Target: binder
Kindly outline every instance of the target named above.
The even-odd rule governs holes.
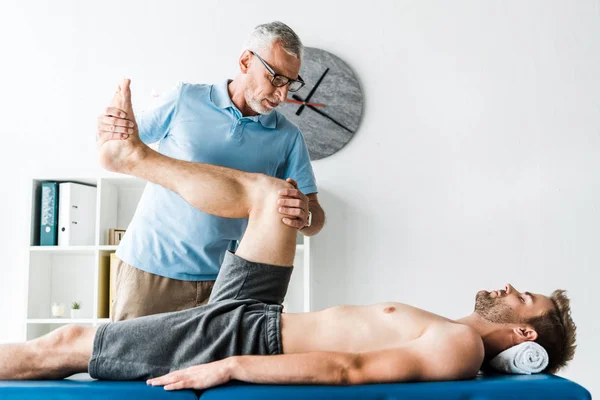
[[[58,246],[93,245],[95,242],[96,202],[96,187],[73,183],[59,183],[59,190],[58,235]]]
[[[120,260],[118,258],[115,253],[110,253],[110,260],[109,283],[109,318],[113,321],[113,315],[115,296],[116,285],[117,273],[117,266]]]
[[[40,213],[40,246],[55,246],[57,243],[58,208],[58,186],[57,182],[43,182],[41,186]]]
[[[101,257],[100,261],[98,295],[98,318],[110,318],[112,321],[116,279],[117,265],[119,260],[115,253],[110,253],[110,257]]]

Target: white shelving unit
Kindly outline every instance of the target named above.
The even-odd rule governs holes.
[[[117,246],[108,246],[108,228],[126,228],[132,218],[145,186],[144,181],[124,176],[122,177],[101,177],[85,178],[55,177],[32,180],[32,191],[29,258],[27,276],[27,314],[25,319],[27,340],[38,337],[66,324],[73,323],[88,325],[97,325],[108,321],[108,304],[100,304],[101,279],[108,273],[110,253],[116,251]],[[65,182],[73,182],[96,186],[97,190],[94,242],[80,246],[39,246],[40,210],[41,183],[46,181]],[[70,319],[70,306],[73,301],[81,302],[81,318]],[[51,309],[52,303],[63,303],[65,312],[63,317],[52,317]]]
[[[108,229],[115,228],[126,229],[131,221],[144,189],[146,181],[124,176],[118,177],[72,178],[67,177],[36,179],[32,180],[32,191],[29,258],[27,276],[27,292],[26,339],[29,340],[43,335],[61,326],[72,323],[88,325],[96,325],[108,322],[108,304],[100,304],[101,281],[108,273],[110,254],[116,252],[117,246],[108,245]],[[95,225],[95,242],[80,246],[39,246],[41,184],[46,181],[82,183],[97,186],[97,199]],[[297,251],[294,271],[284,305],[287,312],[310,311],[310,240],[299,234],[297,242]],[[65,317],[51,317],[51,307],[53,303],[62,303],[65,307]],[[70,319],[70,306],[73,301],[81,302],[81,318]]]

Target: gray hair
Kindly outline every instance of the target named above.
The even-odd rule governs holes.
[[[243,50],[256,50],[270,48],[275,41],[280,41],[284,50],[287,53],[301,60],[303,53],[303,46],[301,41],[297,34],[287,25],[279,21],[263,24],[262,24],[255,27],[244,46]]]

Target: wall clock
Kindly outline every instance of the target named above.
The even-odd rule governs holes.
[[[312,161],[327,157],[335,153],[348,143],[358,128],[361,117],[363,105],[363,96],[358,80],[347,64],[338,57],[324,50],[310,47],[304,47],[304,56],[299,74],[306,83],[304,87],[297,92],[289,92],[286,101],[279,106],[278,110],[299,127],[305,138]]]

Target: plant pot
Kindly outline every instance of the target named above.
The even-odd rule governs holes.
[[[81,317],[81,310],[79,309],[71,309],[71,317],[72,319],[76,319]]]

